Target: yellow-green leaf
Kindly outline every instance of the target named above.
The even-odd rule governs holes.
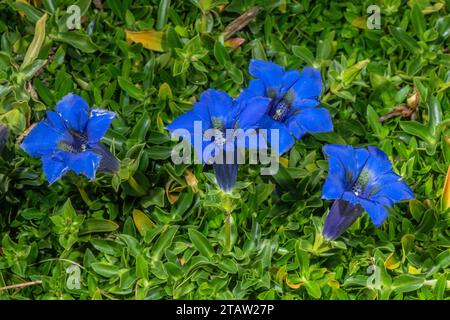
[[[33,40],[28,48],[21,66],[22,69],[33,62],[37,58],[40,51],[43,43],[45,39],[46,30],[45,30],[47,18],[46,12],[37,22],[35,26],[35,32]]]
[[[134,209],[132,214],[135,225],[138,230],[139,233],[143,236],[150,230],[154,228],[155,224],[150,220],[146,214],[141,211],[137,209]]]
[[[450,166],[449,166],[445,180],[441,199],[442,207],[444,210],[448,209],[450,206]]]
[[[170,84],[164,83],[162,84],[161,84],[159,89],[158,96],[159,99],[162,100],[172,99],[173,96],[172,91],[169,85]]]
[[[162,41],[164,33],[162,32],[152,30],[135,32],[126,30],[126,38],[128,42],[140,43],[145,48],[153,51],[162,52],[164,51],[162,47]]]

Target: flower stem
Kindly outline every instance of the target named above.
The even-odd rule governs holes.
[[[224,224],[224,243],[225,251],[227,252],[231,251],[231,212],[227,212],[225,213]]]
[[[232,248],[231,229],[231,222],[233,207],[232,199],[229,194],[225,193],[222,193],[222,205],[225,212],[224,217],[224,248],[225,252],[230,252]]]

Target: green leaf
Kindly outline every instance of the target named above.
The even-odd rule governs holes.
[[[411,275],[407,274],[403,274],[393,279],[392,285],[396,293],[407,292],[413,291],[417,290],[423,286],[425,279],[421,277]]]
[[[423,37],[423,33],[425,32],[426,28],[426,23],[425,18],[418,4],[416,3],[412,6],[411,13],[411,21],[414,28],[415,32],[419,37]]]
[[[118,276],[120,269],[119,267],[111,264],[99,262],[97,262],[91,264],[91,268],[98,274],[107,278],[112,278],[110,277]]]
[[[310,66],[314,66],[315,61],[313,53],[305,46],[292,46],[292,50],[293,54],[301,59],[306,62],[306,64]]]
[[[306,281],[304,284],[307,291],[310,296],[316,299],[320,299],[322,294],[320,286],[316,281]]]
[[[214,55],[216,59],[219,63],[219,65],[224,66],[225,66],[228,61],[230,61],[230,57],[226,48],[218,41],[216,41],[214,45]]]
[[[414,121],[403,121],[401,122],[400,123],[400,127],[406,132],[410,134],[418,137],[426,142],[431,144],[435,144],[437,142],[436,141],[434,137],[430,131],[429,127],[424,125],[421,123]]]
[[[429,115],[429,130],[432,135],[437,139],[439,138],[438,136],[438,132],[440,133],[439,129],[441,129],[439,127],[442,121],[442,112],[439,101],[438,100],[435,96],[431,96],[429,99],[428,103]]]
[[[79,234],[82,235],[91,233],[102,232],[112,232],[118,229],[119,225],[113,221],[109,220],[91,218],[85,220],[82,225]]]
[[[16,11],[22,12],[24,13],[26,17],[31,23],[36,24],[43,15],[42,12],[35,8],[33,6],[26,2],[18,1],[12,2],[12,1],[8,4]]]
[[[163,29],[166,24],[167,24],[168,10],[169,10],[171,1],[169,0],[161,0],[158,9],[157,20],[156,24],[156,28],[159,30]]]
[[[178,230],[179,226],[170,226],[163,232],[162,232],[154,246],[151,252],[151,257],[153,261],[155,261],[160,260],[163,254],[164,254],[164,250],[169,247],[172,243],[173,239],[175,235]]]
[[[211,259],[215,252],[214,251],[212,246],[205,236],[203,234],[196,230],[192,228],[188,230],[189,237],[192,242],[192,243],[196,249],[200,252],[200,254],[208,258],[209,259]]]
[[[36,73],[37,72],[46,65],[47,61],[48,60],[43,60],[37,59],[39,60],[35,60],[30,64],[26,65],[25,67],[21,66],[20,70],[23,74],[23,78],[26,82],[27,81],[33,78]]]
[[[144,99],[144,95],[141,89],[135,86],[132,82],[127,79],[123,77],[119,76],[118,79],[119,86],[131,97],[139,101],[143,101]]]
[[[378,138],[383,139],[388,135],[389,131],[390,130],[386,128],[380,123],[379,118],[379,116],[373,108],[369,105],[367,108],[367,116],[368,122],[375,134]]]
[[[396,27],[390,26],[389,29],[390,33],[394,36],[401,45],[412,53],[421,54],[422,50],[418,45],[416,41],[407,33],[402,29],[400,27]]]
[[[133,129],[130,136],[131,139],[135,139],[139,142],[144,142],[146,138],[147,133],[150,127],[151,121],[150,116],[146,113],[144,113],[139,120]]]
[[[98,50],[97,46],[92,42],[91,38],[87,35],[78,31],[72,31],[68,32],[61,32],[54,36],[54,40],[61,42],[66,43],[86,53],[93,53]]]

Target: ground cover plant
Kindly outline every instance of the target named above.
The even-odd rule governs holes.
[[[450,176],[450,100],[450,17],[448,0],[311,1],[301,0],[189,0],[116,1],[112,0],[0,0],[0,299],[441,299],[449,298],[450,282]],[[171,137],[171,130],[188,126],[186,115],[201,116],[208,109],[207,121],[212,130],[243,128],[277,128],[283,131],[278,170],[273,174],[260,174],[264,164],[241,164],[237,167],[174,163],[170,154],[180,141]],[[225,115],[222,104],[237,112]]]

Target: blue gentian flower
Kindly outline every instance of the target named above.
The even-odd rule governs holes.
[[[249,87],[243,91],[237,99],[239,101],[243,101],[256,96],[262,96],[269,97],[271,101],[267,114],[261,119],[260,128],[271,129],[279,129],[279,153],[282,154],[290,149],[295,142],[294,138],[299,139],[306,133],[317,133],[333,131],[333,126],[330,114],[328,110],[324,108],[316,108],[320,103],[318,99],[322,92],[322,83],[320,71],[317,69],[305,67],[300,74],[297,70],[284,70],[284,68],[272,62],[257,60],[251,60],[249,67],[249,73],[256,78],[249,83]],[[271,142],[270,131],[267,139]]]
[[[324,236],[329,239],[334,239],[340,236],[356,219],[365,209],[375,226],[380,226],[388,216],[387,208],[392,208],[393,204],[400,201],[414,198],[414,194],[400,176],[393,172],[393,167],[386,154],[378,148],[371,146],[366,149],[343,145],[325,145],[323,150],[328,159],[329,167],[329,172],[322,191],[322,198],[336,200],[332,206],[324,224],[323,231]]]
[[[270,99],[262,97],[255,97],[239,103],[235,102],[229,95],[223,92],[209,89],[202,93],[198,102],[194,103],[194,108],[178,117],[170,124],[166,128],[173,133],[177,134],[176,130],[184,129],[187,134],[179,134],[184,138],[193,146],[196,154],[203,164],[212,162],[216,177],[217,182],[221,189],[227,192],[231,191],[235,184],[237,176],[238,166],[236,157],[238,149],[249,148],[248,140],[245,140],[244,144],[238,144],[239,141],[225,133],[239,129],[245,130],[257,128],[257,123],[266,112],[269,105]],[[224,163],[216,163],[214,158],[220,153],[223,155]],[[233,151],[234,156],[231,161],[227,161],[226,154]],[[213,133],[209,138],[206,134],[209,131]],[[205,152],[207,148],[211,150],[211,146],[213,147],[212,152]],[[195,129],[201,123],[200,131]]]
[[[95,109],[90,110],[86,102],[81,96],[74,94],[67,94],[55,107],[56,112],[47,110],[47,117],[32,128],[21,144],[21,148],[31,156],[41,158],[43,165],[43,169],[47,179],[50,184],[62,177],[67,171],[72,170],[79,174],[83,174],[92,180],[99,169],[112,172],[118,169],[118,160],[110,154],[106,147],[99,142],[110,126],[115,114],[107,110]]]

